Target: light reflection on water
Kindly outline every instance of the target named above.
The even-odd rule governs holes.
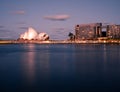
[[[22,56],[21,61],[23,64],[22,63],[23,67],[22,65],[24,76],[25,74],[27,78],[26,78],[28,83],[32,83],[34,81],[35,77],[35,61],[34,63],[35,59],[35,50],[34,52],[35,47],[34,44],[30,44],[32,45],[28,45],[27,47],[24,47],[30,50],[29,51],[28,53],[23,53]]]
[[[4,90],[19,91],[21,92],[26,91],[57,91],[63,92],[64,91],[84,91],[101,91],[113,91],[118,90],[120,81],[120,50],[120,46],[118,45],[106,44],[40,44],[42,45],[36,44],[20,44],[18,45],[0,45],[0,72],[1,76],[0,80],[1,80],[0,86],[1,86],[3,91]]]
[[[43,51],[40,51],[38,48],[38,52],[35,44],[29,44],[31,45],[27,45],[23,46],[23,48],[28,50],[28,51],[22,54],[21,63],[22,61],[23,68],[22,66],[24,74],[22,75],[25,75],[27,81],[27,85],[34,85],[36,81],[35,78],[36,80],[36,76],[40,78],[42,80],[47,80],[49,77],[49,52],[46,50],[43,54]],[[48,48],[48,46],[44,47],[47,48]],[[40,74],[40,75],[37,74],[41,73]]]

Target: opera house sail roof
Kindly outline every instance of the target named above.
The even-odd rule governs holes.
[[[31,27],[29,27],[27,31],[20,35],[20,39],[27,40],[48,40],[49,38],[48,34],[44,33],[43,31],[43,33],[39,33],[34,29]]]

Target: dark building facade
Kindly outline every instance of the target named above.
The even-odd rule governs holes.
[[[75,36],[76,40],[80,40],[89,39],[87,40],[92,39],[96,39],[100,37],[115,38],[120,38],[120,25],[104,25],[101,23],[89,23],[91,24],[86,24],[76,25],[75,28]]]

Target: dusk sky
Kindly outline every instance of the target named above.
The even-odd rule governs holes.
[[[26,29],[29,27],[33,27],[36,31],[41,32],[46,32],[49,36],[50,34],[50,39],[67,39],[68,34],[69,32],[73,32],[74,34],[74,26],[77,24],[94,23],[98,22],[116,24],[120,24],[120,0],[0,0],[0,39],[17,39],[21,33],[23,33],[28,30]]]

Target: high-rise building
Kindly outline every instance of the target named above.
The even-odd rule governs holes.
[[[108,38],[117,39],[119,39],[120,37],[120,25],[108,25],[107,28],[107,32],[106,33]]]
[[[102,23],[92,23],[90,24],[86,24],[76,25],[75,28],[75,36],[77,40],[80,40],[83,39],[81,40],[86,39],[94,39],[98,37],[101,37],[102,35]]]
[[[107,23],[107,25],[103,23],[104,24],[100,23],[91,23],[89,24],[84,24],[76,25],[75,28],[75,36],[76,40],[84,40],[88,39],[86,40],[92,39],[96,39],[100,37],[105,37],[114,39],[119,38],[120,38],[120,25],[108,25]]]

